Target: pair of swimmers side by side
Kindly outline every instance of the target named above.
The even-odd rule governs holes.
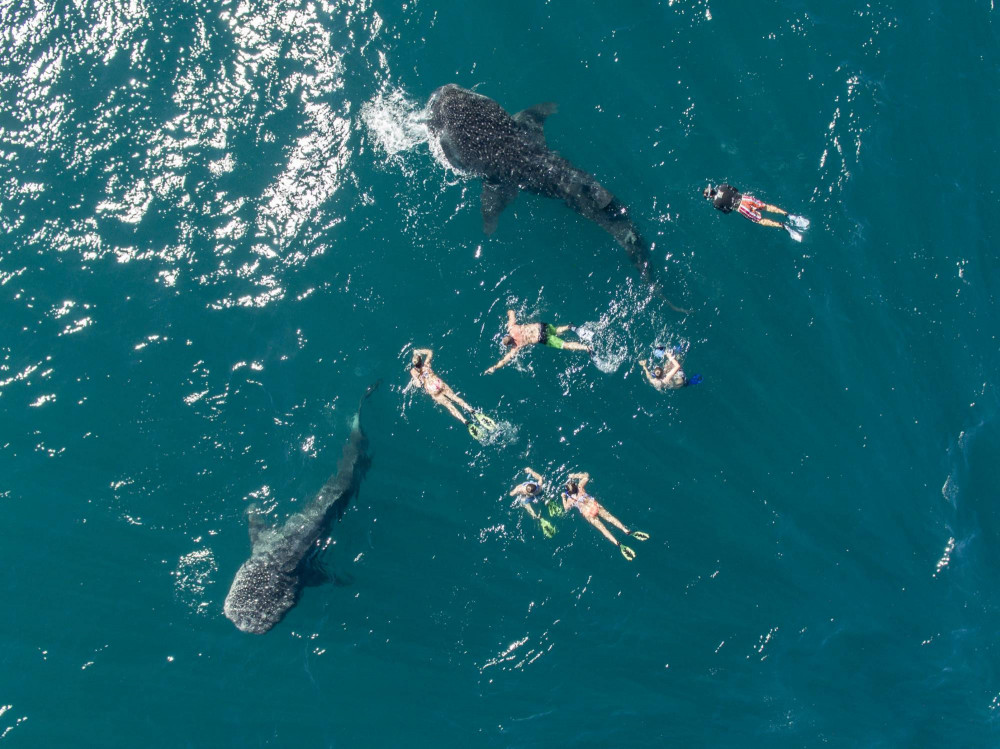
[[[570,473],[567,482],[560,490],[559,501],[552,497],[545,504],[551,517],[560,517],[574,508],[607,539],[618,547],[624,557],[631,562],[635,557],[635,551],[619,541],[605,523],[610,524],[628,536],[638,541],[646,541],[650,536],[645,532],[629,529],[585,490],[590,478],[588,473]],[[510,492],[510,496],[539,524],[545,536],[550,539],[556,532],[554,525],[540,514],[535,505],[541,501],[546,483],[544,477],[529,467],[524,468],[530,479],[519,484]]]

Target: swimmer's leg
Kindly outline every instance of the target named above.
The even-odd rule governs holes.
[[[441,394],[453,401],[468,411],[471,412],[475,411],[476,409],[460,397],[452,390],[449,388]]]
[[[779,228],[784,228],[784,224],[780,222],[771,219],[763,218],[757,223],[762,226],[768,227]]]
[[[772,213],[776,213],[782,215],[787,215],[787,211],[784,210],[779,207],[769,204],[765,204],[762,209]]]
[[[621,544],[619,542],[601,521],[598,517],[593,518],[587,518],[590,523],[595,527],[610,541],[617,546]]]
[[[562,348],[566,350],[586,351],[590,351],[590,347],[583,343],[571,341],[563,341]]]
[[[627,534],[630,533],[626,526],[602,506],[599,506],[598,512],[599,516]]]
[[[434,397],[435,401],[446,408],[454,417],[464,424],[468,424],[468,419],[445,397],[442,394]]]

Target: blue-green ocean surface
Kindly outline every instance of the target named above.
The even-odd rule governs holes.
[[[478,3],[263,0],[0,2],[0,747],[700,747],[980,747],[1000,743],[1000,361],[996,214],[1000,101],[1000,13],[991,0],[696,0]],[[669,297],[693,312],[679,315],[648,293],[614,239],[557,202],[522,192],[488,238],[482,231],[479,184],[445,168],[429,146],[421,112],[432,90],[450,81],[492,97],[512,113],[547,100],[559,106],[544,128],[550,146],[613,191],[650,242]],[[263,637],[239,632],[221,610],[234,573],[250,552],[245,511],[254,503],[278,523],[311,498],[335,468],[360,394],[379,377],[385,382],[363,413],[374,459],[358,497],[335,528],[323,561],[342,583],[308,587],[284,621]],[[576,513],[560,519],[550,541],[506,495],[528,464],[558,483],[574,470],[592,474],[591,492],[626,523],[651,534],[629,563]],[[433,347],[440,376],[503,425],[497,438],[481,445],[424,394],[406,388],[410,345]],[[583,325],[596,356],[537,347],[492,376],[508,307],[526,319]],[[700,195],[706,182],[727,181],[812,220],[803,241],[714,210]],[[636,367],[658,341],[688,348],[685,370],[705,376],[699,387],[657,394]]]

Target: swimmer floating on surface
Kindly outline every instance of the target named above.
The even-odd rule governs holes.
[[[583,517],[600,531],[606,538],[619,547],[622,554],[627,560],[632,561],[635,557],[635,553],[631,548],[620,543],[602,521],[608,522],[638,541],[646,541],[650,536],[642,531],[631,531],[615,517],[608,512],[597,500],[586,492],[585,488],[590,479],[589,474],[585,473],[573,473],[568,475],[568,481],[563,490],[561,497],[564,509],[568,511],[573,507],[577,508]]]
[[[502,340],[503,344],[510,349],[499,362],[487,369],[483,374],[490,374],[499,368],[509,363],[517,354],[519,350],[530,345],[541,344],[558,349],[590,351],[590,347],[583,343],[563,340],[560,336],[571,329],[575,331],[572,325],[554,326],[547,323],[534,323],[518,324],[514,310],[508,310],[507,334]]]
[[[679,359],[680,351],[678,346],[668,350],[665,346],[659,345],[654,348],[653,357],[655,361],[654,366],[650,369],[646,360],[640,360],[639,364],[646,378],[652,386],[658,390],[673,389],[696,385],[702,381],[702,375],[696,374],[689,379],[683,370]]]
[[[729,213],[735,210],[752,222],[768,227],[784,228],[795,241],[802,242],[802,234],[795,229],[807,230],[809,224],[809,220],[801,216],[791,215],[779,207],[765,203],[748,194],[744,194],[731,185],[723,184],[714,187],[710,184],[704,189],[703,194],[706,199],[713,203],[714,207],[724,213]],[[761,210],[787,217],[789,223],[783,223],[762,216]]]
[[[414,349],[411,361],[411,384],[426,391],[434,401],[443,406],[457,419],[463,423],[474,438],[479,439],[487,433],[494,430],[498,427],[492,419],[473,407],[456,394],[433,370],[430,365],[434,353],[429,349]],[[474,423],[460,411],[459,407],[466,410],[477,423]]]
[[[519,505],[524,508],[531,517],[538,522],[546,538],[551,538],[556,532],[555,526],[548,520],[542,517],[533,505],[540,501],[542,489],[544,485],[544,477],[527,466],[524,470],[532,480],[523,482],[517,486],[510,492],[510,496],[515,498],[515,504]],[[554,500],[550,500],[547,504],[550,516],[555,516],[565,514]]]

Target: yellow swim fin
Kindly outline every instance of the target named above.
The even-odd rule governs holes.
[[[622,554],[628,561],[632,561],[636,557],[634,550],[629,547],[619,543],[619,548]]]
[[[481,412],[473,412],[473,416],[486,431],[493,431],[497,429],[497,424],[493,419]]]
[[[546,538],[551,538],[556,534],[556,529],[554,525],[549,521],[543,518],[539,519],[540,524],[543,534]]]
[[[629,535],[633,538],[639,541],[645,541],[649,539],[649,535],[647,533],[640,531],[632,531]]]

